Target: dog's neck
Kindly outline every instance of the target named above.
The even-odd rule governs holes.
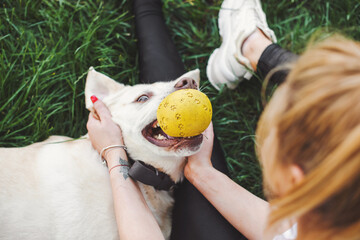
[[[156,159],[152,158],[139,159],[133,158],[134,160],[138,160],[152,166],[158,170],[169,175],[172,180],[176,183],[182,180],[183,178],[183,170],[185,166],[186,162],[186,158],[184,157],[169,157],[157,156]],[[131,155],[130,153],[130,157],[132,157]]]
[[[129,170],[129,176],[135,180],[147,185],[153,186],[155,189],[168,191],[172,189],[175,185],[175,182],[171,179],[169,175],[161,171],[160,171],[152,166],[145,163],[141,161],[134,161],[133,159],[129,159],[131,166]]]
[[[158,156],[155,158],[148,155],[147,156],[143,156],[141,159],[128,152],[129,158],[140,161],[152,166],[160,171],[169,175],[172,180],[176,183],[181,181],[183,178],[183,170],[185,166],[186,162],[186,158],[184,157],[178,157]],[[90,140],[87,134],[82,137],[82,138],[87,139],[89,142]]]

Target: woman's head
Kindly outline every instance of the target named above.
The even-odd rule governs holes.
[[[339,239],[344,239],[345,235],[350,236],[360,229],[360,76],[360,44],[340,37],[333,37],[308,49],[298,60],[290,72],[286,82],[278,88],[269,104],[261,117],[257,131],[258,154],[263,167],[265,184],[276,197],[272,202],[272,209],[269,219],[270,226],[285,219],[298,219],[307,231],[319,231],[326,235],[336,232]]]

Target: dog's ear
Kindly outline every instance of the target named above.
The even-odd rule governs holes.
[[[93,95],[102,100],[108,96],[122,89],[125,85],[117,82],[114,80],[103,74],[98,72],[92,67],[90,67],[88,73],[86,80],[85,89],[85,96],[86,108],[90,110],[91,109],[93,104],[92,103],[90,97]]]
[[[195,70],[190,71],[184,74],[179,78],[177,79],[180,79],[186,77],[191,78],[195,80],[197,84],[197,86],[200,86],[200,71],[199,69],[195,69]]]

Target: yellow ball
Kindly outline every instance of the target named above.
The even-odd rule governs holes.
[[[160,104],[157,111],[157,116],[158,122],[162,130],[168,135],[174,137],[192,137],[201,134],[210,124],[212,116],[212,107],[209,98],[203,93],[197,90],[191,89],[182,89],[169,94]]]

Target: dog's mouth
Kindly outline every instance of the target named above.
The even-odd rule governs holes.
[[[149,124],[142,130],[142,134],[148,141],[157,146],[162,147],[167,147],[172,150],[176,150],[182,148],[187,148],[196,150],[194,149],[198,147],[199,147],[202,142],[203,136],[202,134],[196,136],[183,138],[181,137],[172,137],[166,134],[160,127],[157,120],[155,120]]]

